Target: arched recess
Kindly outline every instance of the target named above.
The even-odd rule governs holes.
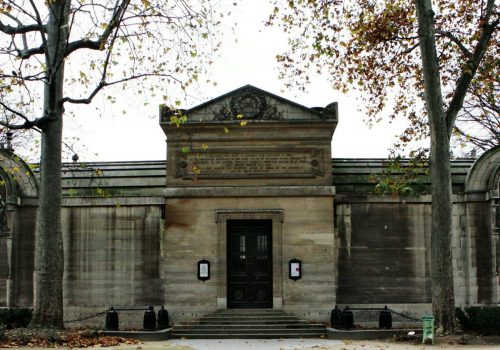
[[[500,303],[500,244],[499,240],[500,226],[500,145],[487,151],[474,163],[467,176],[465,186],[465,192],[467,219],[467,224],[470,252],[468,256],[470,260],[469,267],[469,285],[468,302],[473,303]]]
[[[466,178],[465,189],[466,187],[466,194],[471,195],[478,193],[482,193],[486,194],[489,190],[493,190],[490,186],[494,185],[494,178],[497,176],[500,163],[500,145],[487,151],[479,158],[477,160],[471,168]]]
[[[0,149],[0,175],[6,183],[7,189],[7,202],[17,203],[18,198],[26,198],[30,197],[33,198],[38,196],[38,182],[30,166],[21,158],[10,151]]]
[[[35,212],[38,194],[38,183],[31,168],[26,162],[9,150],[0,149],[0,282],[0,306],[30,305],[32,300],[32,283],[33,253],[32,243],[26,245],[26,241],[31,242],[34,235]],[[22,282],[18,276],[24,276]],[[28,209],[25,202],[29,202]],[[18,294],[21,289],[23,295]]]

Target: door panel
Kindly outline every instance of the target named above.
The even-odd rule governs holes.
[[[272,307],[272,220],[228,220],[227,225],[227,230],[228,250],[227,254],[228,260],[228,308],[267,308]]]

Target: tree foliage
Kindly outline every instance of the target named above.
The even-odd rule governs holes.
[[[41,134],[40,186],[35,253],[35,301],[32,327],[63,327],[62,279],[64,270],[60,211],[61,201],[61,150],[64,114],[71,104],[88,104],[109,87],[120,84],[124,90],[133,85],[135,96],[145,95],[152,99],[161,90],[163,102],[168,101],[172,85],[178,85],[182,91],[196,81],[210,63],[212,54],[219,47],[217,27],[221,13],[216,13],[210,1],[175,0],[171,1],[151,0],[47,0],[0,0],[0,124],[7,130],[34,130]],[[108,103],[115,103],[115,95],[107,94]]]
[[[118,84],[125,90],[134,79],[152,77],[156,79],[144,79],[134,86],[136,94],[148,94],[149,98],[157,96],[160,87],[163,101],[168,98],[168,90],[174,82],[185,88],[199,79],[204,67],[211,59],[211,51],[217,49],[219,44],[215,38],[218,21],[210,4],[206,1],[189,2],[180,0],[168,2],[160,1],[67,1],[65,33],[60,62],[47,62],[55,58],[47,56],[47,19],[51,7],[62,1],[0,1],[0,30],[3,34],[0,38],[1,67],[0,76],[0,85],[1,124],[10,129],[39,128],[43,123],[43,87],[49,78],[51,65],[65,66],[64,82],[67,91],[59,103],[88,104],[99,92],[107,87]],[[106,96],[110,103],[114,103],[115,97],[110,94]]]
[[[379,121],[383,111],[392,119],[402,117],[409,119],[408,127],[401,134],[397,147],[402,147],[412,140],[419,140],[428,137],[427,112],[422,101],[424,91],[419,47],[418,26],[414,1],[405,0],[383,1],[366,0],[356,1],[328,0],[313,1],[300,0],[287,2],[287,6],[281,6],[281,2],[274,1],[275,7],[268,24],[280,24],[289,35],[290,50],[276,57],[281,64],[280,74],[290,87],[294,85],[304,88],[309,81],[311,70],[323,75],[327,74],[335,89],[346,92],[353,89],[362,92],[363,105],[371,122]],[[458,80],[469,64],[484,27],[489,2],[466,0],[453,1],[440,0],[434,1],[436,38],[445,108],[452,103]],[[494,6],[492,18],[488,24],[494,27],[491,40],[466,95],[464,108],[460,112],[454,125],[454,134],[458,143],[472,142],[473,147],[484,150],[500,143],[500,123],[498,110],[500,53],[499,36],[497,28],[498,8]]]
[[[384,168],[381,172],[370,175],[370,182],[374,183],[374,193],[381,196],[389,196],[394,197],[407,196],[412,197],[425,192],[422,185],[422,178],[428,175],[428,171],[425,167],[427,166],[426,161],[417,155],[417,156],[410,159],[404,159],[400,156],[392,156],[383,164]]]
[[[481,1],[461,0],[450,1],[442,0],[398,0],[382,1],[366,0],[354,1],[332,0],[291,0],[282,8],[277,0],[268,24],[278,21],[290,35],[290,52],[277,56],[282,65],[282,77],[303,87],[311,68],[324,75],[327,71],[335,88],[346,91],[354,87],[363,93],[368,116],[373,120],[380,117],[390,101],[391,117],[406,116],[411,124],[399,138],[403,144],[429,135],[432,206],[431,247],[431,271],[433,311],[439,331],[445,333],[455,329],[453,273],[451,250],[451,231],[452,201],[450,159],[451,137],[453,133],[463,133],[466,139],[471,137],[459,126],[460,116],[476,116],[480,126],[493,125],[489,130],[498,135],[498,114],[487,112],[496,106],[498,99],[498,43],[499,12],[494,0]]]

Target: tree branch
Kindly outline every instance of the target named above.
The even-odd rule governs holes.
[[[417,40],[417,43],[403,51],[402,53],[404,54],[408,54],[410,53],[419,47],[420,44]]]
[[[50,63],[50,59],[49,55],[47,51],[47,39],[44,30],[39,33],[41,34],[42,42],[42,47],[44,48],[43,52],[45,56],[45,60],[48,65]],[[38,25],[43,25],[42,19],[37,7],[33,0],[29,0],[35,14],[36,21],[38,22]]]
[[[0,22],[0,31],[4,33],[9,35],[24,34],[34,31],[43,32],[45,32],[45,28],[44,26],[39,24],[23,25],[19,25],[16,27],[4,24],[1,20]]]
[[[61,101],[61,103],[70,102],[68,103],[79,104],[90,104],[99,91],[110,84],[107,83],[103,81],[102,80],[90,94],[87,98],[76,98],[64,97]]]
[[[436,33],[440,35],[449,39],[458,46],[461,51],[468,59],[472,59],[472,53],[464,46],[460,40],[449,31],[444,31],[437,29],[436,28]]]
[[[23,50],[17,49],[18,57],[22,59],[27,59],[34,55],[40,54],[44,54],[45,52],[45,47],[43,44],[36,48],[26,49]]]
[[[36,48],[29,49],[26,37],[26,33],[33,31],[41,31],[46,32],[46,27],[40,24],[24,25],[18,18],[8,13],[3,14],[8,17],[17,23],[19,25],[16,27],[5,25],[0,21],[0,30],[6,34],[12,35],[12,43],[19,57],[25,60],[35,54],[40,54],[44,53],[43,46]],[[15,42],[15,35],[22,35],[23,49],[18,49]]]
[[[146,73],[140,74],[130,76],[116,81],[110,82],[101,81],[96,87],[90,94],[87,98],[77,98],[65,97],[61,100],[61,104],[66,102],[76,104],[90,104],[99,91],[105,87],[114,85],[118,84],[137,79],[148,77],[165,77],[170,78],[180,83],[183,83],[179,79],[169,74]]]
[[[115,28],[116,29],[118,27],[129,4],[131,0],[121,0],[121,4],[116,6],[113,14],[106,27],[102,33],[97,40],[85,39],[78,40],[73,42],[69,43],[66,49],[65,56],[69,55],[73,52],[79,49],[103,50],[104,45],[109,38]]]
[[[38,121],[32,122],[34,121],[30,121],[28,117],[27,117],[22,113],[13,109],[1,101],[0,102],[0,106],[1,106],[6,110],[19,117],[25,121],[24,123],[20,124],[12,124],[2,120],[0,120],[0,125],[1,125],[10,129],[16,130],[25,129],[31,129],[37,126]]]
[[[25,121],[21,124],[11,124],[7,122],[0,120],[0,125],[13,129],[29,129],[42,128],[47,122],[51,120],[51,116],[46,116],[32,120],[31,120],[24,114],[18,111],[13,109],[6,104],[0,100],[0,105],[6,110],[19,117]]]
[[[498,28],[500,18],[496,18],[492,23],[488,23],[492,13],[495,0],[488,0],[488,10],[484,18],[484,22],[481,35],[474,50],[472,57],[468,61],[462,70],[462,74],[457,82],[455,92],[446,112],[446,119],[448,134],[451,135],[455,121],[459,112],[463,105],[464,100],[473,78],[487,50],[489,42],[494,31]]]
[[[0,100],[0,105],[3,107],[8,111],[19,117],[20,117],[26,121],[30,120],[22,113],[11,108],[7,105],[1,101]]]
[[[41,133],[41,130],[35,125],[31,125],[30,123],[18,124],[12,124],[2,120],[0,120],[0,125],[6,128],[13,130],[33,130],[37,132]]]
[[[460,137],[464,138],[475,146],[485,151],[497,145],[500,140],[498,137],[494,138],[495,134],[491,134],[491,129],[490,132],[491,138],[485,139],[486,138],[477,137],[466,132],[459,127],[458,126],[454,126],[454,131],[460,135]]]

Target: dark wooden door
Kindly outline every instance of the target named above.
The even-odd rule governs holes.
[[[228,242],[227,246],[228,268],[228,308],[272,308],[272,220],[227,220],[227,238]]]

